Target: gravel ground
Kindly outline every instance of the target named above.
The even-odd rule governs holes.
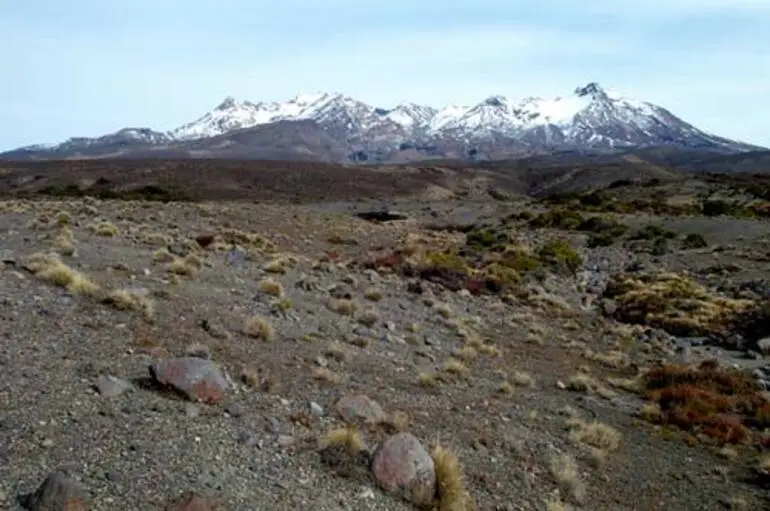
[[[640,404],[638,396],[618,390],[606,396],[563,390],[563,384],[580,369],[601,378],[624,373],[586,358],[586,351],[606,352],[618,345],[617,331],[584,302],[585,293],[575,280],[553,276],[535,285],[546,295],[561,297],[562,305],[522,299],[507,304],[492,296],[472,297],[427,286],[425,294],[412,293],[403,278],[321,261],[325,252],[335,251],[342,260],[359,259],[371,248],[394,246],[435,218],[421,207],[404,205],[412,220],[377,225],[347,215],[348,206],[290,206],[220,203],[174,205],[81,200],[66,202],[0,202],[3,264],[0,276],[0,436],[0,507],[22,510],[18,496],[35,491],[49,473],[62,469],[85,488],[90,510],[158,510],[186,491],[209,497],[225,509],[401,510],[415,507],[382,489],[366,471],[343,474],[323,462],[317,438],[344,424],[334,406],[342,397],[365,394],[388,412],[408,419],[395,428],[412,433],[429,449],[437,440],[456,455],[464,471],[468,491],[479,510],[583,509],[588,510],[723,510],[735,498],[744,499],[751,509],[763,509],[763,490],[746,482],[743,462],[721,457],[713,450],[670,440],[633,417]],[[68,211],[77,250],[61,259],[104,289],[125,289],[155,302],[151,322],[137,312],[117,310],[90,297],[42,282],[22,267],[31,254],[55,247],[56,212]],[[233,382],[220,401],[206,405],[157,388],[147,367],[160,361],[202,352],[218,364]],[[198,251],[203,266],[191,276],[171,277],[165,263],[153,262],[153,253],[163,245],[182,253],[196,235],[226,229],[259,234],[275,244],[277,253],[217,250]],[[600,453],[570,439],[566,420],[575,417],[598,421],[619,433],[619,444]],[[634,258],[619,248],[587,253],[588,280],[595,287]],[[420,384],[420,373],[441,372],[443,363],[475,339],[483,340],[463,373],[428,388]],[[247,336],[244,323],[252,316],[266,317],[275,333],[269,341]],[[259,288],[266,277],[281,283],[285,311],[276,310],[276,297]],[[363,431],[366,442],[374,446],[396,431],[377,428]],[[669,352],[628,349],[637,362],[645,364]],[[115,237],[97,236],[90,227],[107,220],[119,228]],[[291,255],[285,273],[271,273],[264,268],[279,255]],[[451,209],[470,220],[493,214],[488,208],[474,214],[472,205]],[[107,375],[129,388],[109,397]],[[346,298],[358,305],[351,316],[334,310]],[[668,263],[647,257],[646,264],[682,265],[682,257],[671,256]],[[522,231],[523,240],[546,235]],[[499,392],[504,381],[513,382],[508,393]],[[168,237],[159,244],[152,234]]]

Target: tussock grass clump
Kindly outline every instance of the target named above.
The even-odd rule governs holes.
[[[195,277],[198,274],[203,265],[202,259],[198,256],[192,253],[191,253],[183,258],[175,258],[167,268],[170,273],[181,276]]]
[[[342,376],[327,368],[323,367],[316,367],[313,372],[313,379],[330,384],[339,384],[342,380]]]
[[[432,388],[437,387],[440,383],[444,381],[443,377],[440,373],[434,372],[421,372],[418,377],[418,382],[422,387],[427,388]]]
[[[463,376],[469,373],[469,368],[460,360],[456,358],[451,357],[447,359],[443,365],[443,370],[447,373],[456,376]]]
[[[62,210],[55,214],[55,223],[61,226],[65,226],[72,223],[72,217],[70,213]]]
[[[579,468],[574,458],[566,454],[561,454],[552,457],[549,462],[549,466],[551,473],[561,490],[565,493],[577,504],[584,504],[586,497],[586,487],[584,482],[581,477]]]
[[[143,236],[141,240],[144,244],[155,246],[168,246],[171,242],[171,237],[163,233],[148,233]]]
[[[343,363],[349,360],[350,356],[347,350],[343,344],[338,341],[332,341],[327,347],[324,352],[325,356],[340,363]]]
[[[761,393],[757,384],[751,375],[737,370],[720,368],[716,361],[705,361],[696,367],[677,365],[664,365],[646,372],[642,377],[646,398],[658,407],[659,411],[649,413],[645,418],[669,426],[674,426],[702,438],[710,439],[720,445],[745,443],[752,440],[761,444],[766,442],[761,432],[770,427],[770,404]]]
[[[380,321],[380,316],[379,312],[375,309],[368,309],[363,311],[356,317],[356,321],[361,324],[367,327],[371,328]]]
[[[614,451],[618,449],[623,436],[615,429],[610,426],[597,421],[587,421],[574,417],[567,420],[566,425],[569,430],[569,439],[574,442],[584,444],[603,451]]]
[[[273,243],[263,236],[257,233],[252,233],[246,232],[236,229],[226,229],[217,234],[217,238],[222,241],[223,246],[228,247],[234,245],[238,245],[255,248],[264,252],[275,252],[276,248]]]
[[[61,224],[62,226],[57,234],[53,239],[53,246],[58,253],[65,256],[71,256],[75,254],[76,248],[76,241],[72,232],[66,224]]]
[[[280,298],[284,295],[284,289],[281,283],[273,279],[269,278],[263,278],[258,284],[258,289],[262,292],[272,296]]]
[[[106,237],[116,237],[119,233],[119,229],[113,224],[109,222],[106,221],[93,225],[91,229],[96,235]]]
[[[345,299],[334,299],[329,302],[329,308],[338,314],[345,316],[353,316],[358,307],[356,303],[351,300]]]
[[[154,304],[152,300],[145,296],[129,290],[116,290],[109,293],[103,300],[104,303],[118,310],[127,311],[132,311],[140,313],[145,319],[149,320],[153,318],[154,314]]]
[[[354,426],[349,426],[332,430],[318,438],[318,442],[321,460],[325,465],[329,466],[341,477],[356,479],[365,479],[369,477],[369,466],[371,459],[371,455],[360,432]]]
[[[275,333],[273,326],[268,319],[262,316],[254,316],[247,319],[244,326],[244,333],[250,337],[263,340],[264,341],[270,341],[274,339]]]
[[[754,307],[754,302],[749,300],[726,298],[710,291],[690,278],[672,273],[658,273],[640,276],[634,275],[616,275],[608,283],[603,297],[613,299],[617,305],[614,315],[615,319],[628,323],[642,324],[664,329],[673,335],[686,336],[722,335],[746,313]]]
[[[281,313],[285,313],[292,308],[293,303],[292,300],[287,297],[282,297],[270,303],[272,309]]]
[[[456,456],[439,444],[436,444],[431,452],[436,474],[438,500],[437,511],[472,511],[477,508],[466,487],[465,479],[459,462]]]
[[[265,271],[269,273],[280,274],[285,274],[291,266],[291,262],[288,258],[284,257],[277,257],[269,261],[261,268]]]
[[[519,387],[533,387],[535,383],[533,377],[529,373],[521,371],[515,371],[511,378],[512,383]]]
[[[319,447],[324,448],[328,448],[334,446],[342,446],[350,455],[356,455],[363,450],[365,446],[363,438],[357,428],[353,426],[349,426],[332,430],[318,438]]]
[[[156,263],[171,263],[175,261],[176,257],[165,248],[161,248],[152,253],[152,261]]]
[[[32,273],[38,279],[45,282],[64,288],[71,293],[92,296],[96,295],[100,290],[99,286],[78,271],[74,270],[61,261],[56,254],[38,253],[29,257],[25,263],[25,268]]]
[[[383,297],[383,293],[379,288],[375,287],[368,287],[364,292],[364,297],[368,300],[376,302],[380,301]]]

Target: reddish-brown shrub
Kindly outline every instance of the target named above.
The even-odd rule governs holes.
[[[717,361],[703,361],[697,368],[678,365],[664,365],[646,372],[643,379],[646,390],[645,396],[659,405],[661,410],[660,420],[663,424],[675,426],[691,433],[705,435],[720,444],[745,442],[754,436],[757,443],[761,441],[760,434],[752,435],[752,430],[762,431],[770,422],[770,403],[760,394],[758,386],[751,376],[741,371],[720,368]]]

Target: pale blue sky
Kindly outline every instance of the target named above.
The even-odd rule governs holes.
[[[658,103],[699,127],[726,136],[770,147],[770,0],[546,0],[534,1],[500,0],[152,0],[2,0],[0,10],[0,150],[40,142],[57,142],[72,136],[96,136],[131,125],[166,130],[199,117],[228,95],[253,101],[286,99],[304,91],[336,91],[385,108],[404,100],[438,106],[448,103],[473,104],[492,94],[553,96],[568,94],[577,86],[594,81],[632,97]]]

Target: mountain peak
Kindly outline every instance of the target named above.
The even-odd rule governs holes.
[[[236,106],[237,101],[236,100],[233,96],[228,96],[214,109],[217,110],[226,110],[231,109]]]
[[[584,97],[589,96],[593,98],[606,98],[607,94],[605,90],[596,82],[591,82],[586,85],[582,87],[578,87],[574,90],[574,94],[579,97]]]
[[[507,102],[507,98],[501,95],[493,95],[486,98],[482,103],[487,106],[497,107],[501,107],[505,106]]]

